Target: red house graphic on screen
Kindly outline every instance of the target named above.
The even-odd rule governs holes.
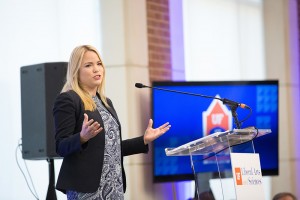
[[[206,136],[213,133],[217,132],[221,132],[232,129],[232,115],[230,110],[220,101],[216,99],[214,99],[209,106],[207,110],[202,113],[203,121],[203,136]],[[220,98],[220,95],[216,95],[217,98]]]

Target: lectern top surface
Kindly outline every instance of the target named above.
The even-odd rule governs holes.
[[[223,132],[217,132],[209,135],[187,143],[178,147],[174,148],[166,148],[165,151],[167,156],[173,156],[196,155],[205,155],[211,153],[216,153],[231,146],[241,144],[252,140],[255,138],[271,133],[271,129],[257,129],[250,127],[251,128],[237,129],[230,130]]]

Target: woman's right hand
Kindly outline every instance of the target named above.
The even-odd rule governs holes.
[[[97,121],[95,123],[93,119],[89,120],[88,121],[88,116],[85,112],[84,116],[84,120],[82,125],[82,129],[80,133],[80,140],[82,144],[86,142],[90,139],[94,137],[100,132],[103,130],[103,129]]]

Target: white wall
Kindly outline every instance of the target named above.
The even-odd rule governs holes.
[[[186,80],[254,80],[265,79],[264,45],[263,16],[263,0],[183,0],[183,11],[185,64]]]
[[[91,44],[101,49],[100,17],[99,13],[100,3],[96,0],[85,1],[75,0],[28,0],[24,1],[20,0],[2,0],[0,3],[0,23],[1,27],[0,36],[0,53],[1,57],[0,74],[0,88],[2,95],[0,99],[0,105],[2,105],[2,111],[0,117],[0,125],[1,129],[0,134],[1,139],[0,152],[2,152],[0,164],[0,199],[34,199],[26,185],[25,181],[17,166],[15,158],[15,150],[21,135],[20,67],[38,63],[62,61],[68,61],[69,56],[73,48],[80,44]],[[46,161],[27,161],[35,187],[40,199],[45,199],[48,185],[48,166]],[[18,157],[22,167],[25,170],[20,152],[18,152]],[[59,170],[60,160],[56,160],[56,176]],[[57,191],[58,199],[65,199],[61,193]]]

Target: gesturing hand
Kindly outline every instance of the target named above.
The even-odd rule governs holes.
[[[103,129],[98,122],[94,122],[94,119],[88,120],[88,115],[86,114],[84,114],[84,120],[82,125],[82,129],[80,133],[80,139],[81,143],[85,143],[86,142],[90,139],[94,137]]]
[[[157,138],[159,137],[170,129],[171,125],[169,125],[169,122],[166,123],[155,129],[152,128],[153,122],[152,118],[151,120],[150,118],[148,125],[148,126],[145,132],[144,137],[144,143],[147,144],[151,142]]]

